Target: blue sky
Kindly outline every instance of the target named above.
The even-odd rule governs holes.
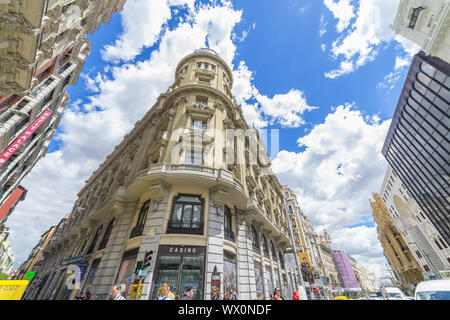
[[[27,200],[20,203],[8,221],[17,267],[24,261],[42,233],[71,211],[77,193],[98,166],[172,82],[174,69],[181,58],[196,49],[208,45],[233,67],[234,84],[233,93],[243,109],[247,122],[261,128],[280,129],[280,152],[272,157],[273,168],[282,184],[288,184],[296,193],[302,208],[320,234],[325,229],[331,232],[334,248],[341,248],[381,276],[385,273],[385,261],[377,238],[368,200],[373,192],[379,192],[387,164],[380,153],[412,56],[417,50],[414,44],[395,36],[389,26],[393,21],[399,1],[385,0],[285,0],[276,2],[271,0],[202,1],[194,0],[156,0],[148,3],[141,0],[128,0],[122,13],[113,15],[110,22],[88,37],[94,43],[77,84],[68,89],[71,100],[48,152],[22,184],[29,189]],[[44,204],[42,199],[54,199]]]

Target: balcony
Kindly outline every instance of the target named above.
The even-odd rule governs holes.
[[[234,232],[230,229],[226,229],[225,227],[224,231],[224,235],[225,239],[229,240],[234,242],[235,241],[235,237]]]
[[[166,233],[190,234],[203,235],[203,229],[204,223],[199,221],[186,221],[174,220],[170,220],[169,219],[167,228]]]

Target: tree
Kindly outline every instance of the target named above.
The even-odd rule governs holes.
[[[9,278],[9,276],[1,271],[0,272],[0,280],[8,280]]]

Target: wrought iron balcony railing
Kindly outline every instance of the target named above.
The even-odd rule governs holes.
[[[203,235],[203,229],[204,223],[199,221],[194,221],[182,220],[184,221],[176,220],[169,220],[167,228],[166,233],[171,233],[192,234]]]

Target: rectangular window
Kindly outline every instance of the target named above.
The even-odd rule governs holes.
[[[175,233],[198,234],[203,234],[203,223],[202,218],[203,204],[203,200],[199,196],[181,195],[174,198],[172,215],[171,219],[168,224],[167,233]]]
[[[206,129],[206,121],[204,120],[192,120],[191,124],[191,128],[194,129],[200,129],[202,130]]]
[[[191,164],[203,165],[203,152],[187,152],[186,155],[186,163]]]
[[[196,104],[201,105],[207,106],[208,104],[208,99],[205,97],[196,97]]]

